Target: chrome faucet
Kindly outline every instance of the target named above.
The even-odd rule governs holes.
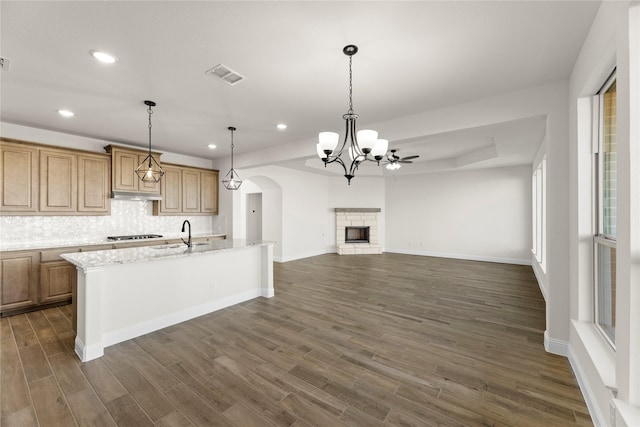
[[[185,225],[188,225],[188,241],[185,241],[183,238],[182,240],[189,248],[192,247],[191,227],[189,220],[185,220],[182,225],[182,232],[185,232]]]

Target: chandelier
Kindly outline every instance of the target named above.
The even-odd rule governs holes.
[[[318,155],[325,165],[336,162],[341,165],[349,184],[360,164],[366,161],[379,162],[383,159],[388,147],[388,140],[378,139],[378,132],[371,130],[361,130],[356,132],[356,120],[359,116],[354,113],[352,97],[352,59],[359,49],[354,45],[348,45],[343,48],[343,53],[349,57],[349,109],[343,116],[346,125],[345,136],[341,146],[338,150],[339,134],[334,132],[319,132],[319,141],[316,147]],[[345,161],[342,157],[346,147],[349,154],[350,164],[348,170]]]
[[[233,164],[233,152],[234,148],[233,137],[233,133],[237,129],[234,127],[228,127],[228,129],[231,133],[231,168],[222,181],[223,185],[229,190],[236,190],[240,188],[242,181],[234,169]]]
[[[151,107],[157,106],[155,102],[147,100],[143,103],[148,106],[147,113],[148,111],[149,147],[148,155],[145,158],[135,170],[135,172],[141,181],[146,182],[159,182],[164,174],[163,170],[152,154],[151,149],[151,128],[152,130],[151,116],[153,112]]]

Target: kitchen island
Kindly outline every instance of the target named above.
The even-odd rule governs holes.
[[[79,253],[62,254],[62,258],[77,266],[77,285],[73,295],[76,317],[76,330],[75,351],[83,362],[103,356],[105,347],[260,296],[268,298],[274,296],[273,277],[273,242],[263,241],[248,242],[244,240],[221,240],[196,244],[191,247],[181,244],[175,244]]]

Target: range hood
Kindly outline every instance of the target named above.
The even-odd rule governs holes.
[[[162,195],[158,193],[133,192],[128,191],[111,191],[111,198],[117,200],[134,200],[138,201],[145,200],[162,200]]]

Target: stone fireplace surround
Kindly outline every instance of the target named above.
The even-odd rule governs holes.
[[[382,247],[379,243],[378,236],[378,214],[382,210],[379,208],[335,208],[336,218],[336,250],[339,255],[368,254],[382,254]],[[345,227],[352,226],[369,226],[369,243],[345,243]]]

